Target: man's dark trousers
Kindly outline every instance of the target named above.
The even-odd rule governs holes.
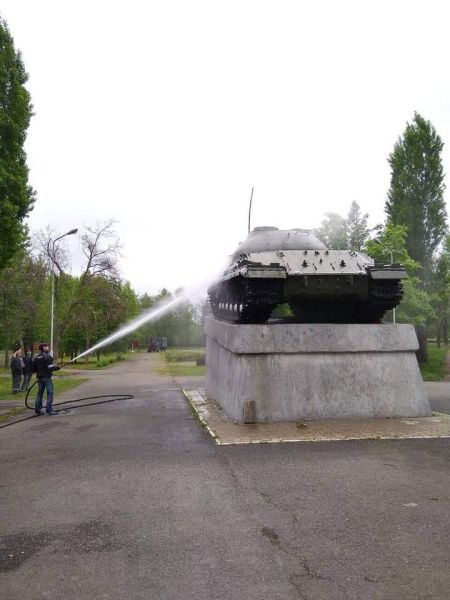
[[[15,394],[20,391],[22,374],[21,372],[17,372],[13,371],[12,374],[12,390],[13,394]]]
[[[38,389],[37,396],[35,404],[35,412],[40,412],[42,405],[43,395],[45,388],[47,391],[47,397],[46,412],[48,413],[52,412],[53,394],[53,382],[51,378],[39,378],[38,381]]]

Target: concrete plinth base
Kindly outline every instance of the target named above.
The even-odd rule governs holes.
[[[317,419],[430,416],[431,412],[415,355],[418,345],[413,326],[393,324],[356,325],[348,324],[288,324],[236,325],[208,319],[205,326],[207,345],[206,393],[208,397],[218,402],[228,417],[238,422],[275,422]]]

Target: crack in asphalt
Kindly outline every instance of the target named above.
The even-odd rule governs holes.
[[[276,530],[263,526],[260,529],[261,534],[268,539],[271,544],[286,555],[288,559],[298,560],[303,572],[290,574],[288,580],[295,590],[301,600],[308,600],[309,596],[301,589],[301,582],[294,579],[297,578],[326,582],[339,591],[342,598],[348,598],[347,591],[339,584],[329,577],[322,575],[310,566],[306,557],[295,549],[286,545]],[[289,514],[292,520],[293,527],[299,522],[298,517],[287,507],[276,503],[269,494],[262,492],[256,488],[242,484],[228,457],[221,453],[220,458],[222,463],[229,474],[233,482],[233,487],[243,492],[251,492],[262,498],[267,504],[277,509]],[[283,569],[289,571],[289,565],[283,565]]]

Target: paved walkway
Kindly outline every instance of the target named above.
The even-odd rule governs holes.
[[[89,382],[65,394],[74,397],[111,393],[133,393],[135,399],[71,410],[56,417],[33,418],[0,431],[0,511],[0,589],[7,600],[67,599],[218,600],[349,600],[433,600],[447,597],[450,581],[448,565],[450,495],[448,466],[450,443],[446,440],[366,441],[236,446],[216,446],[192,415],[176,380],[151,374],[152,355],[143,355],[92,376]]]

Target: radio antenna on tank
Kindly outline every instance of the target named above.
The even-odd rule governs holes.
[[[252,187],[249,205],[248,220],[248,234],[250,234],[251,226],[251,217],[252,201],[254,189],[254,187]]]

